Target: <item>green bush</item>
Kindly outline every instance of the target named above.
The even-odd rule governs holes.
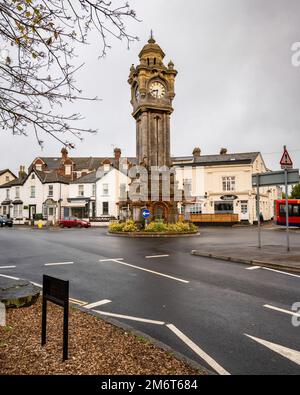
[[[155,222],[150,222],[146,228],[145,229],[146,232],[164,232],[168,231],[168,225],[166,224],[162,221],[153,221]]]
[[[109,231],[113,233],[116,232],[134,232],[138,230],[137,226],[136,225],[133,220],[128,220],[125,222],[113,222],[109,224]]]

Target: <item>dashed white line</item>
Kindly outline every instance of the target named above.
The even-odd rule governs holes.
[[[271,305],[266,304],[264,305],[263,306],[263,307],[274,310],[275,311],[281,312],[287,314],[297,317],[300,317],[300,314],[295,312],[291,311],[276,307]]]
[[[169,257],[169,254],[165,254],[163,255],[159,255],[145,256],[146,259],[158,258]]]
[[[141,322],[159,325],[164,325],[165,323],[166,322],[151,320],[147,319],[138,317],[124,315],[112,313],[101,311],[96,310],[92,310],[92,311],[101,315],[109,316],[117,318],[121,318],[123,319]]]
[[[206,353],[190,339],[182,332],[175,326],[172,324],[168,324],[167,327],[176,335],[191,349],[220,375],[229,375],[231,374],[227,371],[220,365],[211,357]]]
[[[111,303],[111,300],[110,300],[104,299],[106,300],[103,300],[92,303],[82,306],[87,309],[91,309],[95,307],[110,303]]]
[[[40,284],[30,281],[31,283],[37,287],[42,288],[44,287]]]
[[[66,265],[70,265],[75,263],[73,262],[60,262],[56,263],[47,263],[43,266],[53,266]]]
[[[99,260],[99,262],[103,262],[118,261],[122,261],[125,259],[121,258],[115,258],[113,259],[103,259]]]
[[[117,263],[130,267],[147,272],[164,277],[177,281],[184,283],[189,283],[189,281],[185,280],[175,277],[158,272],[147,269],[137,266],[123,262],[119,260],[110,259],[109,261]]]
[[[254,270],[262,268],[259,266],[249,266],[251,267],[247,267],[246,270]]]
[[[0,266],[0,269],[5,269],[16,268],[16,266]]]

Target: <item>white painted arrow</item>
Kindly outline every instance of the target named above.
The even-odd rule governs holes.
[[[245,334],[248,337],[263,345],[273,351],[288,359],[297,364],[300,365],[300,352],[280,345],[261,339]]]

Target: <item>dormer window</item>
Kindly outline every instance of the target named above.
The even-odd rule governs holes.
[[[110,164],[104,164],[104,172],[108,172],[110,169]]]
[[[42,171],[42,164],[36,164],[35,167],[37,171]]]
[[[65,174],[67,175],[71,175],[71,165],[65,165]]]

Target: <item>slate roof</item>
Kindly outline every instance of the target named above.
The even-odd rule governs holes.
[[[19,186],[23,185],[27,177],[27,175],[24,177],[20,177],[13,180],[7,183],[0,185],[0,188],[6,188],[14,186]]]
[[[0,170],[0,177],[3,173],[4,175],[7,171],[8,172],[14,176],[15,177],[16,177],[11,171],[10,169],[2,169],[4,170]]]
[[[210,155],[201,155],[195,162],[193,156],[181,157],[172,157],[172,161],[174,165],[193,165],[197,164],[205,166],[213,165],[217,165],[234,164],[232,163],[241,164],[250,164],[254,162],[257,157],[260,153],[258,152],[251,152],[249,153],[241,153]]]

